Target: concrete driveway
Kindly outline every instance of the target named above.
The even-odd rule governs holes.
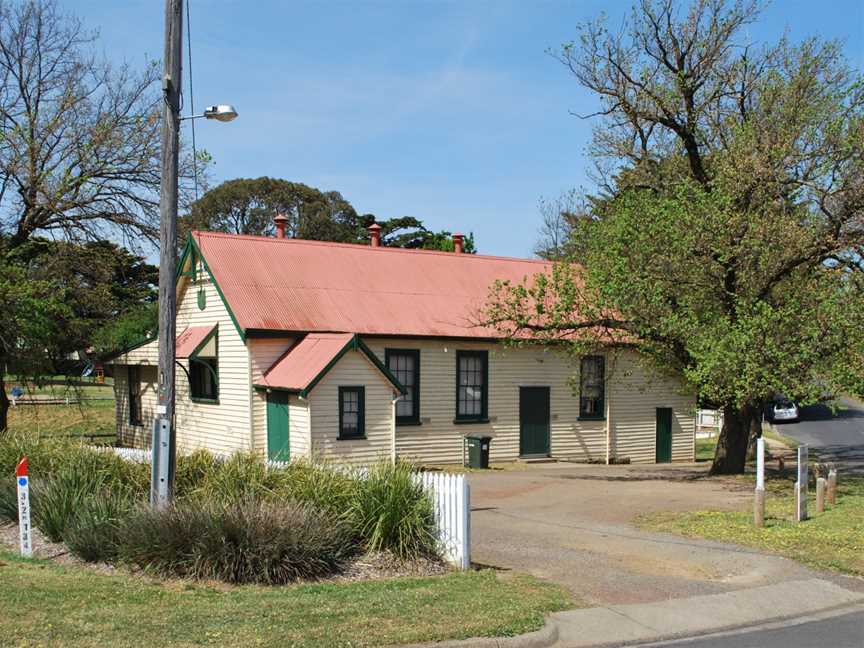
[[[584,604],[592,606],[650,602],[741,589],[811,577],[816,574],[792,561],[745,548],[642,531],[630,524],[636,515],[653,511],[746,508],[752,500],[751,488],[704,477],[708,466],[596,466],[560,463],[529,466],[526,470],[498,471],[471,474],[472,520],[472,558],[476,563],[525,572],[566,585]]]

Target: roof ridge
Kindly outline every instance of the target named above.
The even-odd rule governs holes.
[[[293,238],[280,239],[275,237],[210,231],[194,230],[191,236],[202,237],[213,237],[252,240],[271,243],[297,245],[305,245],[362,250],[379,254],[383,251],[387,253],[418,254],[443,256],[449,258],[467,258],[532,263],[545,266],[551,265],[553,262],[545,260],[497,255],[475,254],[467,253],[457,254],[453,252],[415,248],[406,248],[382,246],[378,247],[359,243],[350,243]]]

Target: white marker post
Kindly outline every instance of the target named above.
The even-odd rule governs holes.
[[[796,523],[807,519],[808,466],[808,449],[807,445],[802,445],[798,447],[797,464],[797,480],[795,485],[796,501],[796,508],[795,513]]]
[[[20,550],[21,555],[28,557],[32,556],[32,532],[30,518],[29,484],[28,463],[27,458],[23,457],[19,462],[16,468],[16,474],[19,520],[19,528]]]
[[[764,440],[761,436],[756,439],[757,444],[756,449],[756,484],[754,500],[754,526],[761,529],[764,525],[765,509],[765,489],[764,472],[765,468],[764,453]]]

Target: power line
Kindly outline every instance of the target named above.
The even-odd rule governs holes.
[[[192,64],[191,30],[190,6],[191,2],[187,0],[186,5],[186,17],[187,47],[189,66],[189,101],[191,114],[195,115],[194,102]],[[193,158],[192,162],[193,166],[194,190],[195,200],[198,201],[198,184],[197,153],[195,127],[195,120],[191,119],[191,128],[192,140]]]

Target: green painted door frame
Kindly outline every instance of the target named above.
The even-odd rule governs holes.
[[[288,461],[290,457],[289,440],[289,394],[281,391],[273,391],[267,394],[267,449],[268,459],[275,461]]]
[[[655,461],[658,463],[669,463],[672,459],[672,429],[673,417],[671,408],[656,408],[656,442]]]
[[[520,456],[549,456],[550,452],[550,387],[519,387],[520,441]]]

